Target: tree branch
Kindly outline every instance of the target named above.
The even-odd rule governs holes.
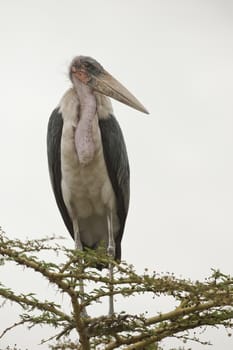
[[[5,300],[9,300],[18,304],[24,311],[20,321],[2,331],[1,337],[18,325],[29,323],[30,327],[40,324],[47,324],[53,327],[60,327],[58,333],[47,340],[48,342],[55,339],[59,342],[51,347],[55,349],[69,349],[89,350],[94,349],[98,346],[107,350],[112,350],[121,347],[126,350],[146,349],[168,337],[178,337],[187,339],[187,332],[197,327],[222,325],[227,328],[232,328],[233,312],[233,279],[229,276],[225,275],[218,271],[213,271],[212,275],[204,282],[193,282],[189,280],[175,278],[175,276],[170,274],[160,275],[154,272],[150,274],[146,269],[142,275],[137,274],[132,266],[125,263],[118,264],[102,251],[89,251],[81,252],[56,245],[52,246],[56,241],[47,238],[36,241],[28,241],[24,243],[18,240],[8,239],[5,234],[0,231],[0,247],[1,261],[0,268],[3,268],[5,263],[9,262],[37,272],[50,283],[56,287],[61,294],[65,293],[70,301],[72,310],[70,314],[61,311],[61,307],[50,301],[42,301],[37,298],[35,293],[25,294],[19,294],[0,284],[0,296]],[[84,308],[111,294],[126,297],[148,293],[154,298],[163,295],[173,299],[179,306],[165,313],[160,313],[156,309],[153,316],[149,317],[142,315],[129,315],[125,313],[115,314],[111,317],[106,316],[96,317],[87,317],[83,312]],[[60,264],[55,264],[50,261],[45,261],[39,258],[41,249],[58,255],[62,254],[64,262]],[[103,265],[114,264],[114,280],[91,267],[97,264]],[[79,291],[80,280],[84,283],[94,282],[94,287],[89,294]],[[72,330],[76,332],[77,342],[67,341],[67,336]],[[113,287],[113,293],[109,288],[110,283]],[[34,314],[36,310],[40,312],[39,316]],[[199,341],[196,337],[194,341]]]

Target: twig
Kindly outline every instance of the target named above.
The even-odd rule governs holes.
[[[16,327],[24,324],[28,322],[27,320],[22,320],[20,321],[15,323],[11,326],[6,328],[0,335],[0,339],[3,338],[4,335],[9,331]]]

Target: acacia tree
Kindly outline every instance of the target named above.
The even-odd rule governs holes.
[[[16,239],[10,239],[0,230],[0,259],[2,269],[9,262],[40,274],[59,292],[66,296],[70,300],[71,310],[66,311],[52,300],[40,300],[33,291],[29,294],[19,293],[0,283],[0,296],[5,300],[18,304],[22,309],[19,319],[10,327],[2,329],[1,337],[14,328],[20,325],[26,324],[31,327],[46,324],[55,329],[54,333],[48,340],[42,340],[42,343],[47,342],[52,350],[73,349],[85,350],[94,349],[103,349],[108,350],[119,349],[132,350],[143,349],[150,350],[155,349],[159,350],[160,341],[168,337],[174,337],[185,340],[189,338],[188,331],[200,326],[214,326],[223,325],[228,331],[232,328],[233,310],[233,278],[218,271],[213,271],[212,275],[203,282],[180,279],[171,274],[160,275],[155,272],[149,273],[146,269],[143,274],[138,274],[132,266],[123,262],[118,264],[104,253],[104,250],[100,249],[96,252],[88,250],[83,252],[66,248],[57,244],[55,238],[46,238],[39,240],[27,240],[23,242]],[[176,305],[171,311],[164,313],[157,313],[150,317],[145,313],[141,315],[124,313],[116,313],[112,316],[89,317],[84,313],[85,308],[96,303],[103,298],[112,294],[116,296],[130,297],[144,293],[150,293],[154,299],[158,298],[162,295],[174,299]],[[59,264],[44,260],[39,256],[45,251],[54,252],[58,255],[63,256],[63,261]],[[106,267],[109,263],[114,264],[114,279],[91,267],[100,264]],[[81,279],[85,285],[94,281],[94,287],[87,293],[81,293],[79,287]],[[193,340],[202,342],[194,336]]]

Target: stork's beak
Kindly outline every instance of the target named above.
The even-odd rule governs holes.
[[[93,88],[93,90],[113,98],[131,107],[144,113],[149,114],[147,110],[129,91],[118,81],[106,71],[104,69],[104,71],[100,73],[97,75],[91,75],[91,79],[89,80],[87,84]]]

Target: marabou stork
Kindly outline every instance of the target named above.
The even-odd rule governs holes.
[[[99,244],[105,243],[108,254],[118,261],[121,257],[121,242],[128,210],[129,200],[129,166],[125,142],[119,125],[113,114],[112,106],[110,100],[107,96],[111,97],[144,113],[148,113],[144,106],[124,87],[114,78],[93,58],[84,56],[77,56],[72,60],[69,70],[69,75],[72,86],[63,96],[58,106],[52,113],[48,124],[47,143],[48,160],[51,182],[57,204],[65,224],[75,243],[75,247],[81,250],[86,247],[96,249]],[[113,314],[113,297],[110,297],[109,315]],[[113,276],[112,266],[109,266],[111,276]]]

